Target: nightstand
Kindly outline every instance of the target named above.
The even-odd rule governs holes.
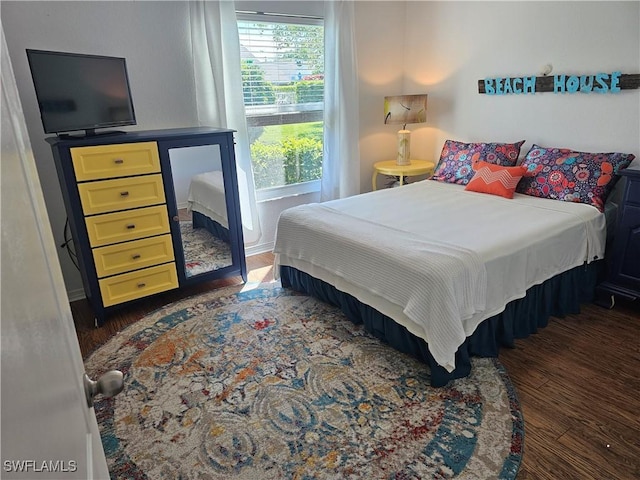
[[[607,277],[603,283],[599,284],[596,290],[596,303],[610,308],[615,304],[614,296],[619,296],[631,300],[640,299],[640,169],[634,168],[628,168],[620,171],[620,175],[626,179],[622,202],[619,206],[613,244],[607,248],[607,264],[608,268]],[[602,297],[606,295],[610,297],[607,299]]]
[[[433,173],[435,166],[433,162],[421,160],[411,160],[409,165],[397,165],[396,160],[390,160],[377,162],[373,166],[374,170],[372,180],[372,186],[374,191],[377,190],[377,178],[378,174],[394,176],[399,178],[400,186],[405,183],[404,177],[424,175],[429,175]]]

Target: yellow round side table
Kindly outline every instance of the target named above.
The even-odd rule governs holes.
[[[397,165],[396,160],[392,160],[376,162],[373,166],[372,186],[374,191],[377,190],[377,178],[378,174],[381,174],[399,177],[400,185],[403,185],[405,177],[432,174],[436,164],[430,161],[418,160],[411,159],[409,165]]]

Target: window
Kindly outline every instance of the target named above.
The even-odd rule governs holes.
[[[307,17],[238,13],[238,23],[241,51],[243,89],[255,183],[258,200],[317,190],[322,173],[323,137],[324,60],[324,30],[321,19]]]

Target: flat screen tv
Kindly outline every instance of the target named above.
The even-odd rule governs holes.
[[[96,135],[96,129],[135,125],[136,119],[128,79],[125,58],[27,49],[27,55],[45,133],[58,135],[62,132],[85,131],[84,135]]]

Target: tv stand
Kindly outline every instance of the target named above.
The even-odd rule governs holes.
[[[134,131],[119,135],[111,134],[70,138],[50,137],[46,140],[51,146],[67,214],[85,294],[94,311],[97,325],[102,325],[110,314],[137,301],[144,301],[147,297],[213,280],[237,276],[246,282],[246,266],[235,158],[233,130],[203,127],[148,131]],[[221,200],[225,226],[205,214],[196,217],[199,238],[210,238],[209,256],[204,263],[189,254],[190,237],[183,238],[187,229],[194,231],[194,215],[186,216],[186,209],[179,208],[175,179],[182,178],[188,180],[182,188],[184,196],[195,166],[202,172],[219,171],[222,179]],[[190,266],[194,262],[203,266],[196,271]],[[207,155],[199,151],[201,147],[207,147]]]

